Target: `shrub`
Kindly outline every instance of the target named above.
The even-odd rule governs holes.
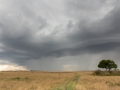
[[[104,76],[120,76],[120,71],[109,71],[111,72],[107,71],[105,71],[97,70],[93,72],[93,75]]]
[[[101,71],[102,70],[97,70],[95,71],[94,72],[95,75],[100,75]]]

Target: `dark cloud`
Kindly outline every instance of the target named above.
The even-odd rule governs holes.
[[[113,10],[104,17],[103,19],[99,20],[96,21],[92,23],[88,23],[87,21],[78,22],[75,27],[74,29],[75,31],[69,35],[69,39],[70,38],[74,40],[83,41],[98,39],[98,40],[103,39],[103,40],[107,38],[108,39],[115,39],[113,38],[119,39],[119,37],[118,37],[120,33],[119,31],[120,27],[119,25],[120,23],[120,17],[119,19],[120,13],[120,8],[116,8]]]
[[[68,0],[60,2],[52,1],[56,3],[55,7],[52,7],[54,4],[50,2],[44,1],[41,0],[40,2],[30,0],[28,4],[26,1],[20,0],[22,1],[14,1],[14,0],[9,4],[4,1],[3,4],[5,6],[2,10],[0,16],[0,59],[3,59],[23,65],[28,65],[29,68],[30,66],[34,61],[38,62],[39,60],[44,63],[46,57],[47,58],[55,58],[57,59],[52,61],[56,63],[58,58],[69,56],[73,57],[86,54],[100,54],[109,52],[113,51],[117,53],[118,51],[119,53],[120,45],[120,8],[117,2],[117,0],[114,2],[109,2],[106,0],[85,0],[87,1],[80,0],[76,0],[74,1]],[[108,11],[104,13],[102,12],[104,7]],[[46,63],[49,64],[50,60],[47,60]],[[68,66],[64,66],[64,67],[68,67],[71,65],[66,65]],[[54,64],[51,63],[49,67]],[[37,4],[40,3],[41,7]],[[56,7],[58,6],[64,6],[62,7]],[[65,63],[63,63],[59,65],[63,65]],[[33,69],[37,69],[39,67],[37,67]],[[64,62],[67,64],[68,61]],[[53,69],[53,67],[50,68]]]
[[[83,11],[87,10],[85,11],[91,11],[101,8],[103,4],[104,4],[106,0],[96,0],[98,1],[94,0],[84,0],[86,1],[82,0],[77,0],[73,1],[71,0],[67,0],[67,3],[66,1],[67,6],[72,8],[72,9],[76,11],[76,10],[80,11],[78,10],[85,10]]]

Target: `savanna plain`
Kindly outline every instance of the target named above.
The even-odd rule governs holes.
[[[93,73],[92,71],[88,71],[72,72],[51,72],[33,71],[3,71],[1,72],[0,73],[0,90],[120,90],[120,76],[99,76],[93,75]]]

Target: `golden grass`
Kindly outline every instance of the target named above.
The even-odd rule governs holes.
[[[23,71],[25,72],[20,71],[18,72],[0,72],[0,90],[49,90],[53,88],[56,84],[60,84],[66,80],[67,79],[69,79],[73,77],[74,75],[74,73],[65,73],[67,72],[59,73],[46,72],[32,71]]]
[[[61,84],[68,80],[73,80],[70,78],[76,77],[74,76],[79,75],[80,77],[78,81],[78,84],[76,85],[74,90],[120,90],[120,76],[95,76],[91,74],[94,72],[48,72],[32,71],[19,71],[17,72],[13,71],[9,72],[11,71],[7,72],[0,72],[0,90],[53,90],[53,88],[57,85],[63,85]]]
[[[120,76],[95,76],[91,74],[94,72],[81,72],[79,73],[81,76],[79,80],[79,89],[77,90],[120,90]]]

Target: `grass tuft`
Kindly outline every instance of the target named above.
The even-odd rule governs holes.
[[[11,78],[11,80],[20,80],[22,78],[18,77],[14,77],[16,78]]]

